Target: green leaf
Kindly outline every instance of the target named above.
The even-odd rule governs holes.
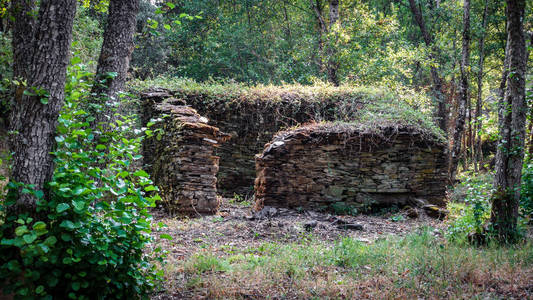
[[[135,176],[140,177],[149,177],[149,175],[146,171],[142,170],[138,170],[132,174]]]
[[[156,187],[152,185],[149,186],[145,188],[145,191],[148,192],[152,191],[156,191],[158,190],[157,187]]]
[[[40,285],[35,289],[35,293],[38,294],[40,294],[44,292],[44,286]]]
[[[51,237],[46,238],[44,242],[43,243],[48,246],[50,247],[54,245],[57,241],[57,238],[54,236],[49,236]]]
[[[40,100],[41,103],[45,105],[48,104],[48,98],[46,97],[41,97]]]
[[[59,280],[57,277],[53,276],[50,277],[49,276],[47,280],[48,286],[53,287],[54,287],[58,284]]]
[[[27,226],[23,225],[24,226],[20,226],[15,229],[15,232],[16,236],[21,236],[29,232],[29,229],[28,231]]]
[[[85,207],[85,202],[82,200],[73,200],[72,203],[74,207],[74,209],[78,211],[82,211]]]
[[[76,228],[75,224],[71,221],[69,220],[65,220],[61,222],[60,227],[70,229],[72,230]]]
[[[37,235],[35,234],[25,234],[23,237],[23,239],[27,244],[31,244],[32,243],[37,239]]]
[[[80,283],[78,282],[73,282],[71,286],[73,287],[71,288],[75,291],[78,291],[80,288]]]
[[[74,194],[74,195],[78,196],[82,194],[86,189],[86,188],[82,186],[79,186],[75,188],[73,192]]]
[[[164,26],[163,26],[166,30],[170,30],[171,28],[172,27],[168,24],[164,24]]]
[[[37,231],[41,231],[46,230],[46,223],[42,222],[43,221],[39,221],[37,222],[33,225],[33,229]]]
[[[56,207],[56,211],[59,213],[61,213],[69,209],[70,208],[69,204],[65,203],[61,203]]]
[[[68,242],[72,240],[72,236],[71,235],[66,233],[62,233],[61,235],[61,239],[66,242]]]
[[[171,235],[167,234],[162,234],[161,233],[160,238],[169,240],[173,240],[173,237]]]

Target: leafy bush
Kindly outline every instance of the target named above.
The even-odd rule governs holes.
[[[458,211],[458,215],[451,215],[451,224],[446,234],[453,239],[459,239],[466,236],[466,234],[473,232],[480,233],[483,231],[483,226],[490,216],[490,197],[493,191],[492,180],[493,176],[492,172],[475,176],[471,174],[463,174],[460,178],[460,183],[454,189],[452,193],[452,203],[449,211]],[[464,205],[456,203],[464,203]],[[459,205],[460,209],[456,209]]]
[[[533,219],[533,161],[529,160],[524,165],[522,176],[521,194],[520,207],[520,212],[523,217]]]
[[[155,260],[163,260],[157,248],[148,255],[143,249],[151,243],[151,216],[146,208],[154,206],[158,196],[146,197],[147,192],[156,190],[145,171],[133,169],[134,162],[142,157],[138,154],[144,131],[133,128],[135,116],[120,116],[107,133],[92,130],[90,124],[95,118],[81,108],[80,103],[88,101],[90,96],[90,74],[81,66],[70,67],[66,90],[66,103],[59,118],[56,141],[58,146],[54,152],[56,166],[52,181],[48,183],[48,193],[46,197],[42,191],[33,190],[31,186],[9,183],[9,192],[5,200],[0,202],[0,215],[4,215],[6,211],[14,202],[18,191],[33,194],[37,199],[37,213],[31,216],[27,213],[8,214],[2,218],[0,229],[0,281],[6,294],[14,292],[18,298],[46,298],[98,299],[109,298],[126,299],[143,297],[152,290],[161,278],[162,274],[156,267]]]

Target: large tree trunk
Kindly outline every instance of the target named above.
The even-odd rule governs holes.
[[[27,70],[28,91],[35,95],[23,95],[17,98],[13,108],[10,129],[18,133],[10,138],[10,146],[14,154],[11,181],[35,185],[35,189],[46,191],[45,185],[52,177],[54,169],[53,158],[50,153],[55,145],[56,122],[64,101],[64,90],[73,23],[76,7],[76,0],[41,0],[38,21],[35,26],[34,36],[31,47],[33,51]],[[35,213],[36,199],[28,194],[20,194],[14,209]],[[47,95],[37,95],[36,91],[45,91]],[[14,51],[19,48],[19,44],[15,44]],[[22,65],[21,61],[14,64]],[[18,59],[27,59],[18,56]]]
[[[466,111],[469,95],[469,86],[468,69],[470,62],[470,0],[464,0],[464,5],[462,43],[462,57],[460,66],[461,74],[461,86],[459,104],[453,138],[453,145],[451,153],[450,166],[449,172],[451,183],[455,180],[456,171],[459,158],[461,151],[461,140],[464,130]],[[468,144],[469,143],[465,143],[465,149]],[[467,158],[467,155],[465,155],[465,162]]]
[[[525,128],[527,106],[525,96],[526,51],[523,24],[525,5],[525,0],[507,0],[506,14],[507,18],[507,48],[506,59],[509,67],[504,98],[500,103],[499,122],[500,139],[496,157],[496,174],[494,184],[496,191],[492,197],[491,223],[500,241],[505,242],[510,242],[515,240],[518,215],[518,206],[520,195],[520,183],[524,152]]]
[[[433,83],[433,95],[437,102],[437,106],[435,114],[435,117],[440,128],[446,133],[447,131],[447,113],[445,99],[445,95],[443,87],[443,81],[439,74],[439,70],[431,63],[430,71]],[[425,24],[422,13],[418,6],[416,5],[415,0],[409,0],[410,8],[414,19],[420,29],[424,42],[431,50],[429,55],[431,60],[435,61],[437,56],[438,50],[434,44],[433,38],[428,31]]]
[[[136,22],[136,18],[139,8],[139,0],[111,0],[109,4],[107,23],[104,33],[104,38],[97,68],[97,80],[92,92],[96,95],[96,99],[98,103],[103,105],[103,111],[96,115],[96,124],[113,120],[113,112],[111,108],[119,103],[118,95],[123,89],[126,81],[131,55],[134,48],[134,35]],[[110,73],[116,73],[116,76],[110,76]]]
[[[34,27],[35,29],[36,17],[33,15],[37,8],[34,0],[13,0],[11,4],[12,24],[12,32],[13,36],[12,40],[13,56],[13,75],[14,79],[19,79],[26,80],[31,62],[33,48],[32,45]]]
[[[484,47],[487,24],[488,4],[488,0],[485,0],[484,6],[484,10],[482,20],[482,31],[481,35],[479,39],[479,58],[478,63],[477,86],[478,89],[476,106],[475,125],[475,132],[474,136],[475,138],[474,161],[474,170],[478,172],[482,158],[481,139],[481,134],[480,134],[482,126],[481,114],[482,108],[482,95],[483,81],[484,59],[485,58],[484,53],[485,49]]]
[[[338,64],[336,54],[337,56],[337,52],[335,48],[334,41],[330,41],[328,47],[327,55],[328,57],[327,68],[328,78],[329,82],[336,86],[340,85],[339,84],[338,73],[337,75],[339,65]],[[334,28],[339,19],[339,0],[329,0],[329,31],[333,34],[335,41],[337,38],[337,34]]]

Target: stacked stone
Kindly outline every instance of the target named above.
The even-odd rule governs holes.
[[[443,205],[445,200],[446,172],[446,145],[436,139],[422,134],[413,128],[403,127],[385,127],[374,130],[362,129],[359,125],[342,124],[314,124],[279,133],[256,157],[256,167],[257,177],[255,183],[256,208],[259,209],[265,205],[283,207],[311,209],[331,209],[336,205],[364,210],[374,205],[380,206],[401,205],[408,203],[415,198],[422,198],[433,204]]]
[[[216,155],[220,157],[220,169],[218,175],[218,191],[226,196],[233,196],[234,193],[245,194],[253,190],[255,175],[255,155],[263,150],[265,144],[269,142],[279,130],[312,121],[330,121],[342,119],[344,115],[350,115],[363,107],[362,102],[355,98],[346,96],[347,100],[341,100],[342,97],[329,99],[299,98],[289,93],[282,96],[280,100],[273,101],[253,99],[226,100],[222,98],[213,101],[208,95],[184,93],[160,89],[153,89],[141,94],[145,121],[158,116],[152,108],[154,103],[160,103],[168,101],[177,101],[174,97],[196,109],[200,114],[209,118],[210,124],[231,135],[231,139],[215,150]],[[150,164],[151,155],[152,151],[149,144],[145,145],[145,163]]]
[[[214,150],[230,137],[222,132],[217,128],[207,124],[207,118],[201,116],[192,108],[185,106],[172,104],[174,101],[170,100],[153,106],[155,115],[164,116],[160,122],[155,124],[153,130],[154,136],[148,140],[151,149],[152,165],[151,170],[154,182],[159,187],[163,205],[169,214],[186,214],[190,215],[207,214],[213,214],[218,210],[219,204],[216,187],[219,157],[214,155]]]

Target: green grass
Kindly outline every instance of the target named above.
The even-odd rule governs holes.
[[[314,238],[305,238],[299,243],[289,244],[267,243],[260,246],[217,256],[205,253],[195,255],[185,262],[175,262],[185,267],[172,269],[185,271],[189,279],[185,284],[190,292],[201,291],[211,298],[243,298],[247,295],[259,295],[263,297],[293,297],[301,299],[374,298],[468,298],[483,297],[496,298],[513,296],[520,299],[533,278],[533,246],[530,242],[510,247],[500,247],[492,245],[482,248],[450,243],[443,239],[434,237],[432,228],[425,228],[404,238],[381,239],[371,244],[363,243],[350,238],[345,238],[331,245]],[[180,284],[169,280],[167,288],[171,290]],[[174,274],[167,274],[170,279]]]

